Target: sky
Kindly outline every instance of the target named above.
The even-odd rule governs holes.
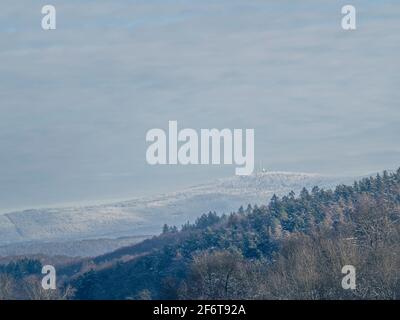
[[[333,1],[201,0],[112,0],[53,0],[45,2],[34,0],[2,0],[0,14],[0,212],[16,209],[127,198],[171,191],[234,174],[234,166],[151,166],[146,163],[146,132],[153,128],[167,129],[169,120],[177,120],[179,128],[251,128],[255,130],[255,160],[269,171],[295,171],[354,176],[398,167],[400,163],[400,59],[400,3],[396,1]],[[341,7],[349,2],[357,8],[357,31],[344,31],[341,27]],[[55,5],[57,12],[57,30],[45,31],[41,29],[41,7],[47,4]]]

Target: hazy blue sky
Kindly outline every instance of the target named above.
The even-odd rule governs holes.
[[[60,203],[120,198],[172,190],[216,178],[234,174],[234,167],[185,166],[151,167],[145,162],[145,133],[152,128],[167,128],[168,120],[178,120],[179,127],[204,128],[255,128],[256,163],[262,160],[268,170],[299,171],[354,175],[400,166],[400,59],[400,1],[296,1],[222,0],[62,1],[2,0],[0,19],[0,210]],[[341,30],[341,6],[349,2],[357,7],[358,31],[348,32]],[[41,6],[50,3],[57,7],[57,30],[48,32],[41,30]]]

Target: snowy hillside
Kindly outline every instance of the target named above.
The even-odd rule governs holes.
[[[146,236],[159,233],[164,223],[179,226],[188,221],[192,221],[201,214],[210,211],[215,211],[220,214],[235,211],[242,205],[267,203],[273,194],[283,195],[293,190],[298,193],[303,187],[310,188],[316,185],[327,188],[332,187],[340,183],[351,183],[353,178],[326,176],[315,174],[276,172],[260,173],[249,176],[236,176],[166,194],[104,205],[81,207],[27,210],[0,215],[0,255],[10,252],[9,248],[4,251],[5,246],[19,244],[18,249],[25,243],[32,248],[32,243],[51,242],[57,243],[95,239]],[[86,245],[85,254],[88,250]],[[79,250],[77,245],[77,255]]]

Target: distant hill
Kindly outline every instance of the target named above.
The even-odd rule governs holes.
[[[135,244],[149,238],[150,236],[136,236],[131,237],[124,237],[112,239],[105,238],[82,240],[64,241],[42,242],[37,241],[17,243],[6,245],[0,247],[0,257],[4,257],[34,255],[44,255],[48,257],[55,256],[78,257],[88,257],[101,255],[105,253],[113,251],[119,248]]]
[[[119,247],[133,243],[126,242],[126,238],[142,238],[159,233],[164,223],[180,226],[188,221],[193,221],[200,215],[214,210],[220,214],[234,212],[242,205],[253,204],[265,204],[274,194],[283,195],[293,190],[298,193],[303,187],[310,188],[316,185],[326,188],[332,187],[339,183],[352,182],[351,178],[302,173],[272,172],[255,174],[250,176],[237,176],[230,178],[220,179],[213,182],[166,194],[103,205],[80,207],[37,209],[28,210],[0,215],[0,256],[4,255],[38,253],[77,256],[92,256],[111,251]],[[86,241],[96,239],[100,241]]]

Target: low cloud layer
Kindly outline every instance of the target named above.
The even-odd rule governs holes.
[[[150,167],[145,160],[145,133],[152,128],[166,128],[169,120],[177,120],[180,125],[192,128],[254,128],[256,133],[256,160],[269,170],[301,171],[355,175],[398,166],[400,122],[399,100],[400,64],[397,56],[400,49],[400,7],[396,1],[352,1],[358,12],[358,30],[351,32],[342,31],[340,25],[342,1],[258,1],[237,0],[77,1],[51,1],[57,9],[57,30],[45,32],[40,28],[42,1],[13,1],[5,0],[0,11],[0,201],[3,211],[10,208],[133,196],[169,190],[232,174],[232,167]]]

